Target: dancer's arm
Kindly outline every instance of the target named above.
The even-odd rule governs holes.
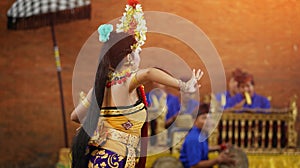
[[[197,71],[197,75],[194,70],[193,73],[192,79],[187,82],[186,83],[181,83],[181,81],[160,70],[156,68],[149,68],[145,69],[138,71],[132,79],[130,83],[129,90],[132,91],[137,87],[140,85],[145,84],[150,81],[158,83],[171,87],[178,89],[182,89],[182,85],[184,84],[186,86],[185,88],[189,90],[189,89],[194,90],[192,89],[199,86],[197,85],[196,85],[198,80],[200,80],[203,74],[204,73],[200,70]]]

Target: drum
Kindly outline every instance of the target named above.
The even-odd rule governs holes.
[[[170,156],[164,156],[159,158],[153,163],[152,168],[183,168],[183,166],[181,162],[177,158]]]
[[[234,156],[235,161],[236,159],[236,165],[229,165],[221,164],[220,163],[219,168],[248,168],[248,159],[246,154],[242,149],[233,147],[228,149],[230,154],[233,154]]]

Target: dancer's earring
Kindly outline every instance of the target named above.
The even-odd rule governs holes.
[[[128,66],[132,66],[133,64],[133,59],[131,54],[128,54],[127,57],[127,62],[125,62],[125,65]]]

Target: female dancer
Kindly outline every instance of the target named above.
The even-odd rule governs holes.
[[[141,141],[142,130],[147,130],[143,128],[146,118],[145,96],[142,85],[148,82],[156,82],[168,86],[179,89],[184,92],[195,92],[198,87],[197,81],[202,77],[203,72],[198,70],[196,74],[194,69],[192,77],[188,82],[184,82],[175,78],[156,68],[138,69],[140,58],[139,54],[141,50],[140,48],[141,44],[135,34],[130,34],[123,32],[114,32],[112,25],[101,25],[98,30],[100,35],[100,41],[104,42],[100,55],[100,60],[95,79],[94,87],[90,90],[88,94],[74,110],[71,115],[71,120],[82,123],[82,126],[74,139],[72,147],[72,167],[76,168],[113,167],[122,167],[126,168],[139,167],[144,167],[145,160],[141,161],[140,156],[146,156],[145,153],[139,153],[140,149],[144,149],[143,141]]]

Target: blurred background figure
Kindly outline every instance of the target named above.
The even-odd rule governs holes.
[[[147,100],[149,105],[148,110],[149,117],[148,119],[150,122],[150,136],[151,134],[150,143],[152,145],[166,145],[167,139],[167,135],[165,135],[165,136],[161,134],[157,137],[156,135],[162,132],[171,125],[171,124],[175,119],[180,109],[180,102],[178,97],[172,94],[167,92],[165,86],[154,82],[152,84],[153,88],[151,91],[146,94]]]
[[[250,74],[246,72],[243,72],[242,74],[237,77],[239,92],[241,92],[237,94],[233,97],[228,100],[225,106],[225,108],[250,108],[252,109],[257,108],[268,109],[271,107],[270,102],[267,98],[263,96],[256,93],[255,91],[254,80],[253,75]]]
[[[238,68],[236,68],[236,69],[232,71],[230,75],[227,79],[228,83],[227,84],[227,89],[224,93],[220,93],[215,95],[216,100],[219,102],[222,107],[226,106],[226,105],[230,100],[233,97],[237,94],[239,93],[238,82],[239,81],[237,81],[239,77],[242,73],[242,70]]]
[[[204,124],[209,124],[208,116],[209,110],[209,104],[203,104],[201,105],[200,105],[198,113],[196,119],[192,128],[187,135],[184,141],[182,148],[180,152],[180,158],[179,158],[185,168],[198,167],[211,167],[218,164],[226,164],[231,165],[235,163],[235,161],[232,157],[234,156],[227,154],[226,151],[221,151],[221,150],[221,146],[219,146],[209,147],[207,138],[202,137],[206,135],[209,130],[205,129],[210,127],[204,127]],[[216,151],[214,150],[219,150],[221,152],[217,158],[209,160],[208,155],[209,151]],[[200,139],[202,139],[205,141],[200,141]]]

